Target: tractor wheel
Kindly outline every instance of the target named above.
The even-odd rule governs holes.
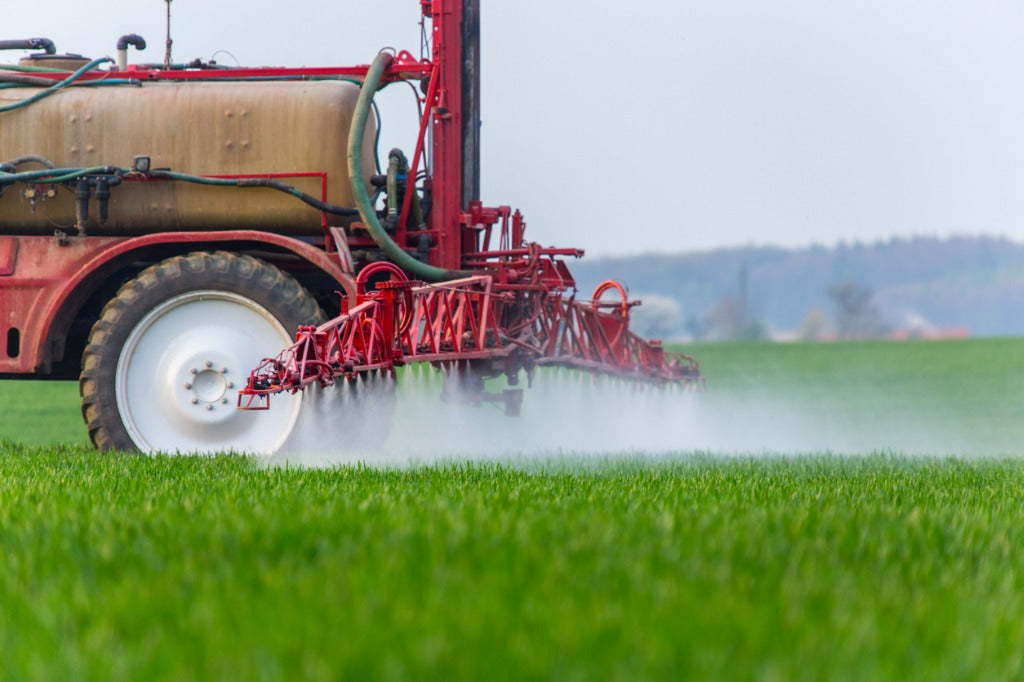
[[[276,396],[269,411],[243,411],[236,409],[237,393],[261,358],[272,356],[292,343],[297,326],[321,322],[324,316],[314,299],[290,276],[271,265],[249,256],[222,252],[199,252],[168,259],[148,268],[126,284],[104,308],[92,330],[82,360],[80,387],[83,414],[92,442],[101,450],[183,453],[237,452],[270,453],[280,448],[290,434],[298,416],[301,394]]]

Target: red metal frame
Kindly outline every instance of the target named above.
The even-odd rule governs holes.
[[[600,285],[595,295],[610,287],[624,295],[619,302],[605,303],[597,298],[582,303],[539,286],[528,296],[496,286],[492,276],[483,275],[431,285],[406,281],[379,283],[377,291],[357,292],[357,305],[319,327],[300,327],[293,345],[255,367],[237,400],[240,409],[268,409],[270,394],[298,391],[313,383],[328,387],[342,378],[352,379],[370,372],[393,372],[396,366],[426,362],[436,365],[458,366],[483,377],[506,375],[514,386],[521,370],[531,375],[535,366],[561,366],[655,384],[674,383],[697,386],[702,381],[696,361],[686,354],[666,352],[658,342],[646,341],[629,331],[629,309],[637,303],[626,300],[622,286],[610,281]],[[514,413],[521,398],[508,390],[501,397]],[[484,391],[481,382],[470,400],[498,400]]]
[[[362,80],[370,65],[318,67],[205,68],[187,69],[163,69],[155,65],[138,65],[132,64],[124,71],[91,71],[82,75],[80,80],[87,81],[118,80],[128,78],[143,81],[213,81],[258,79],[278,79],[303,80],[348,77]],[[434,66],[431,62],[419,60],[405,50],[396,54],[394,63],[383,79],[388,82],[429,76]],[[67,77],[67,72],[33,72],[33,76],[59,82]]]

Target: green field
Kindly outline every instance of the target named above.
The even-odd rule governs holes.
[[[845,453],[861,453],[879,450],[960,456],[1024,454],[1024,339],[974,339],[920,342],[893,342],[879,341],[832,344],[780,344],[712,345],[695,348],[712,388],[701,402],[714,415],[720,406],[737,406],[737,420],[752,419],[762,432],[771,431],[756,422],[777,419],[784,425],[807,431],[813,452],[822,447]]]
[[[696,396],[695,419],[733,419],[732,428],[773,437],[763,422],[787,418],[787,430],[825,426],[815,437],[837,434],[862,449],[775,455],[679,451],[527,458],[395,468],[344,466],[320,469],[270,468],[240,457],[182,458],[98,455],[85,446],[74,385],[4,382],[0,391],[5,416],[0,447],[0,638],[2,679],[679,679],[1004,679],[1024,676],[1024,419],[1024,339],[961,342],[706,346],[695,349],[709,378],[709,392]]]

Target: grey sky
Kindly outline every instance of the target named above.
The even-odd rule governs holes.
[[[591,254],[679,251],[753,242],[794,246],[903,236],[989,233],[1024,239],[1024,86],[1022,82],[1024,5],[1015,0],[754,0],[593,2],[483,0],[483,201],[520,207],[529,221],[528,236],[543,243],[585,247]],[[173,0],[174,58],[184,60],[228,50],[243,64],[319,65],[368,63],[381,46],[418,50],[418,0],[365,3],[263,0],[231,1]],[[26,3],[1,0],[3,38],[48,36],[63,50],[98,56],[112,53],[117,35],[141,33],[151,45],[135,62],[163,59],[163,0],[93,3],[65,0]],[[384,101],[385,146],[413,147],[411,95],[397,90]]]

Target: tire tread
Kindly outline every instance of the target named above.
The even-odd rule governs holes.
[[[141,315],[139,304],[151,299],[164,299],[195,287],[190,284],[195,281],[220,282],[229,291],[249,293],[275,309],[286,309],[290,318],[297,324],[317,324],[323,321],[324,315],[314,298],[292,277],[275,266],[249,255],[220,251],[196,252],[169,258],[147,268],[122,286],[116,295],[105,305],[92,329],[82,357],[80,380],[81,409],[90,439],[96,448],[103,451],[132,451],[136,449],[119,417],[113,388],[117,361],[124,338]],[[200,288],[214,288],[209,283]]]

